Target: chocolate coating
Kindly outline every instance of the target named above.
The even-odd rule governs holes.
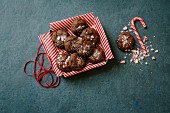
[[[129,50],[133,49],[134,43],[135,42],[133,37],[130,33],[126,32],[122,32],[119,36],[117,40],[116,41],[118,48],[123,51],[131,51]]]
[[[57,67],[62,71],[67,72],[71,71],[70,57],[68,53],[67,52],[63,52],[58,54],[56,59]]]
[[[86,63],[84,58],[80,56],[76,53],[72,53],[74,54],[71,54],[70,60],[71,64],[71,68],[73,71],[77,71],[83,69],[85,67]]]
[[[77,42],[77,37],[73,36],[71,36],[67,37],[67,38],[64,42],[65,50],[70,53],[72,53],[76,52],[75,46],[76,40]]]
[[[92,55],[88,58],[89,62],[93,63],[93,64],[101,62],[105,60],[105,54],[102,48],[98,46],[94,49],[94,50]]]
[[[93,44],[97,44],[100,40],[98,32],[93,28],[87,27],[89,28],[84,29],[81,34],[80,36],[85,39],[93,42]]]
[[[84,40],[83,38],[79,37],[76,43],[75,47],[77,52],[80,56],[87,57],[91,55],[95,47],[96,46],[94,46],[92,41]]]
[[[72,24],[71,23],[71,28],[70,29],[75,35],[80,36],[81,32],[87,27],[86,21],[83,19],[79,18],[79,19],[74,20]]]
[[[64,42],[68,35],[68,33],[66,29],[61,29],[53,32],[51,38],[52,36],[52,40],[55,46],[62,49],[64,48]]]

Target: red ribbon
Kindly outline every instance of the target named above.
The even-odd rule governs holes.
[[[24,70],[25,74],[31,76],[29,75],[33,76],[34,76],[34,77],[40,86],[44,87],[45,88],[54,88],[58,86],[60,82],[59,78],[60,77],[55,75],[56,78],[54,78],[53,74],[55,74],[54,71],[53,71],[51,66],[48,66],[50,67],[46,69],[43,65],[44,65],[44,55],[48,55],[47,54],[42,52],[41,54],[40,51],[40,50],[42,46],[42,43],[38,48],[38,50],[35,58],[34,61],[32,60],[27,61],[24,65]],[[34,63],[34,73],[32,74],[28,74],[26,70],[27,66],[29,63]],[[48,84],[46,78],[47,74],[50,75],[51,79],[51,82],[49,83]],[[38,71],[36,71],[37,69],[37,65],[38,63],[39,67]],[[41,59],[42,59],[40,63],[39,58],[41,56],[42,56]],[[46,85],[45,86],[42,82],[44,81]],[[50,57],[48,57],[49,59],[50,61]]]

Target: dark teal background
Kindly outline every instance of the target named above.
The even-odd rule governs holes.
[[[1,0],[0,3],[0,66],[0,113],[170,113],[170,31],[170,0],[164,0],[106,0],[37,0]],[[40,43],[37,36],[48,31],[49,31],[49,23],[51,22],[78,15],[87,13],[90,12],[94,12],[95,16],[98,16],[106,33],[115,57],[115,60],[110,60],[106,66],[102,67],[68,78],[61,77],[61,84],[56,89],[45,89],[39,86],[33,77],[24,76],[23,68],[24,62],[30,59],[34,59],[35,54]],[[125,54],[117,49],[115,41],[123,26],[127,25],[130,20],[136,16],[141,16],[145,21],[148,28],[144,29],[137,21],[137,27],[141,35],[142,36],[146,35],[153,44],[154,48],[159,50],[159,54],[155,54],[156,61],[148,60],[149,65],[138,65],[131,63],[124,65],[118,63],[119,58],[120,60]],[[156,38],[152,38],[155,34]]]

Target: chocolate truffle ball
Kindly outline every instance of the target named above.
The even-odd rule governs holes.
[[[72,54],[71,55],[70,59],[71,65],[71,69],[75,71],[77,71],[83,69],[85,67],[86,63],[85,59],[77,54],[78,53],[74,53]]]
[[[93,64],[101,62],[105,60],[105,54],[103,50],[100,46],[97,46],[94,50],[92,55],[88,58],[89,62],[93,63]]]
[[[77,42],[77,37],[73,36],[71,36],[67,37],[67,38],[64,42],[65,50],[70,53],[72,53],[76,52],[75,46],[76,40]]]
[[[85,38],[85,39],[93,42],[93,44],[97,44],[100,40],[98,32],[93,28],[87,27],[89,28],[84,29],[81,34],[80,36],[83,38]]]
[[[79,37],[76,43],[75,47],[77,52],[80,56],[87,57],[91,55],[95,47],[96,46],[94,46],[92,41],[85,40],[80,37]]]
[[[66,52],[61,52],[63,53],[59,53],[57,56],[56,61],[58,69],[60,69],[62,71],[67,72],[71,71],[70,57],[68,53]]]
[[[133,49],[134,43],[135,42],[133,37],[130,33],[126,32],[122,32],[119,36],[117,40],[116,41],[118,48],[123,51],[131,51],[129,50]]]
[[[71,23],[71,28],[70,29],[76,36],[80,36],[81,32],[87,27],[86,21],[83,19],[79,18],[79,19],[74,20],[72,24]]]
[[[65,48],[64,47],[64,42],[68,35],[68,33],[66,29],[59,29],[61,30],[57,30],[53,32],[51,38],[52,36],[52,40],[55,46],[61,49]]]

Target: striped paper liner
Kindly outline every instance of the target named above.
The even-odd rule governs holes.
[[[68,31],[70,35],[74,35],[69,29],[71,24],[74,20],[78,18],[82,18],[86,20],[87,24],[91,27],[95,28],[98,32],[100,36],[101,45],[100,43],[100,45],[103,49],[105,53],[106,59],[106,61],[105,61],[95,64],[88,63],[86,66],[86,67],[79,71],[64,72],[60,71],[57,67],[56,62],[56,57],[58,52],[60,52],[65,51],[60,49],[59,49],[55,47],[52,41],[51,35],[53,35],[49,32],[39,36],[39,38],[47,55],[50,62],[56,75],[59,76],[64,75],[64,77],[68,77],[76,74],[81,73],[85,71],[105,65],[107,61],[108,60],[114,58],[114,57],[111,51],[110,46],[104,31],[98,18],[94,18],[93,12],[78,16],[77,16],[70,18],[55,22],[50,23],[50,27],[52,31],[54,31],[58,29],[66,28]]]

